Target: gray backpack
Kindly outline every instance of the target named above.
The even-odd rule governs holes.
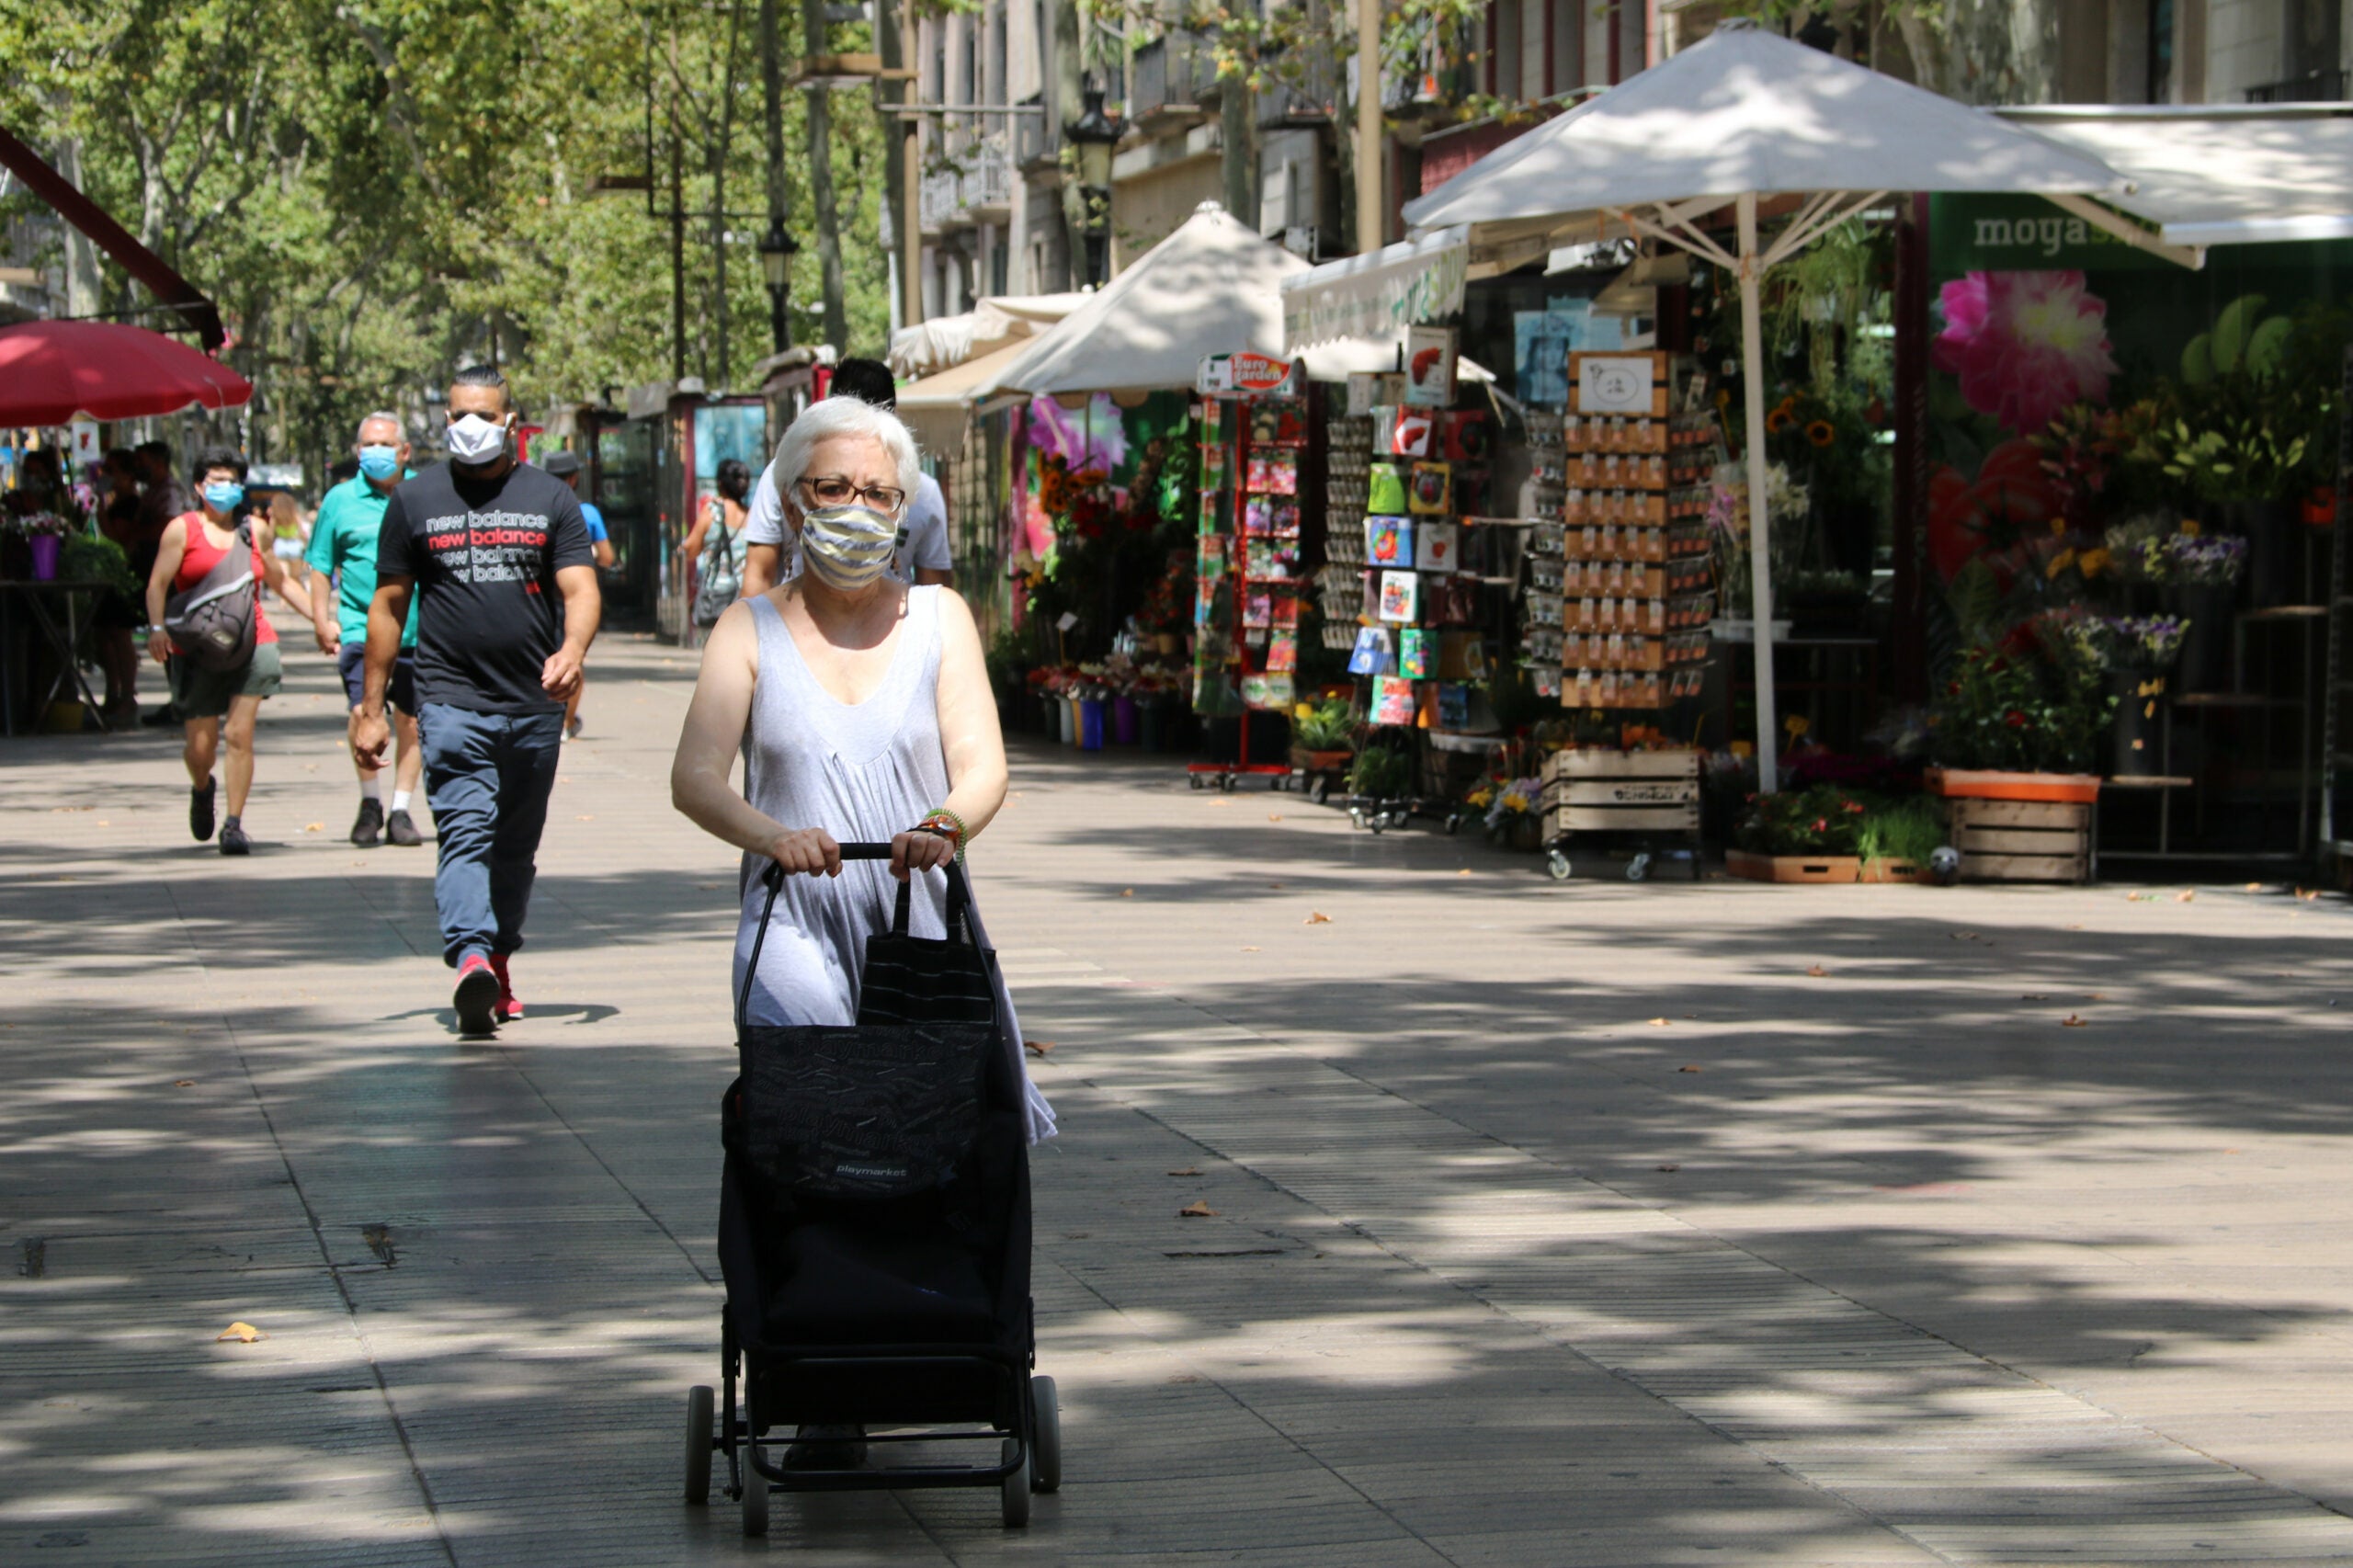
[[[244,524],[235,530],[234,542],[199,582],[168,598],[163,629],[179,653],[205,670],[222,671],[240,668],[252,659],[257,638],[258,586],[254,574],[253,546]]]

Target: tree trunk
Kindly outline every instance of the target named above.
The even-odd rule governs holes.
[[[1222,164],[1225,206],[1229,213],[1255,231],[1260,227],[1257,195],[1257,152],[1255,119],[1255,97],[1245,74],[1223,79],[1220,85]]]
[[[94,245],[78,228],[65,224],[65,267],[67,314],[76,318],[93,317],[101,312],[101,277]],[[56,147],[56,167],[60,175],[77,189],[82,188],[81,140],[76,137],[62,139]]]
[[[883,131],[885,203],[892,240],[892,257],[896,271],[904,267],[907,211],[904,138],[915,134],[916,121],[911,117],[883,117]],[[913,0],[876,0],[875,33],[881,58],[887,70],[902,69],[913,63],[904,58],[900,19],[901,8]],[[877,93],[878,108],[886,103],[911,104],[918,100],[913,83],[901,82],[895,93],[886,88]],[[899,315],[904,323],[904,301],[911,280],[900,278]]]
[[[732,380],[729,324],[729,294],[727,283],[727,225],[725,190],[725,173],[732,144],[734,91],[738,70],[741,7],[730,6],[727,50],[722,74],[719,128],[716,142],[708,149],[712,191],[710,232],[714,267],[716,379],[711,382],[712,391],[726,391]]]
[[[1049,106],[1051,141],[1067,153],[1069,145],[1061,128],[1077,119],[1083,112],[1083,68],[1079,14],[1076,0],[1051,0],[1051,45],[1053,90]],[[1086,204],[1074,168],[1065,161],[1062,196],[1067,253],[1064,287],[1076,287],[1084,278],[1086,264]]]
[[[817,233],[824,339],[839,353],[847,351],[848,330],[846,307],[846,288],[831,157],[830,90],[820,85],[809,93],[807,109],[809,156],[808,182]],[[823,0],[802,0],[805,51],[812,55],[827,52]]]

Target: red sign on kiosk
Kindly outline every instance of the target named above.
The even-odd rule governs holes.
[[[1299,361],[1286,360],[1253,351],[1244,351],[1227,355],[1209,356],[1201,361],[1196,391],[1205,395],[1298,396],[1301,380]]]

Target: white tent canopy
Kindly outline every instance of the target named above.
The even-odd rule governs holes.
[[[1760,789],[1776,788],[1778,728],[1772,667],[1766,468],[1759,280],[1763,271],[1892,191],[2035,193],[2152,249],[2159,241],[2087,198],[2125,194],[2130,184],[2097,157],[2032,134],[1980,111],[1735,20],[1702,41],[1489,154],[1404,210],[1416,229],[1468,228],[1467,244],[1548,247],[1594,237],[1596,215],[1733,270],[1741,279],[1752,574],[1758,648],[1756,685]],[[1777,237],[1759,242],[1759,199],[1798,198],[1796,209]],[[1729,250],[1701,229],[1701,219],[1732,206],[1738,237]]]
[[[968,312],[935,318],[892,333],[887,361],[897,375],[926,376],[964,363],[1040,333],[1086,303],[1089,296],[1076,291],[1032,296],[994,296],[982,299]]]
[[[1193,387],[1203,357],[1245,350],[1280,354],[1283,336],[1278,286],[1282,278],[1306,269],[1308,264],[1230,216],[1216,202],[1204,202],[1187,222],[1069,315],[1033,340],[985,391],[1017,391],[1038,394],[1133,392]]]
[[[2131,193],[2115,199],[2115,204],[2154,225],[2161,241],[2187,247],[2260,243],[2317,241],[2353,237],[2353,119],[2342,109],[2270,107],[2040,106],[1995,111],[2053,142],[2105,162],[2134,183]]]

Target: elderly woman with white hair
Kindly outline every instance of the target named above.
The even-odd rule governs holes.
[[[904,585],[887,571],[920,472],[915,441],[893,415],[846,396],[819,402],[799,415],[779,443],[772,471],[804,568],[795,579],[732,606],[710,631],[673,766],[672,792],[677,810],[745,855],[734,969],[740,988],[765,898],[757,875],[771,859],[788,873],[750,989],[748,1022],[780,1026],[854,1023],[866,938],[890,925],[897,880],[945,864],[987,826],[1006,798],[1007,765],[977,629],[966,603],[949,586]],[[926,876],[913,919],[919,935],[944,931],[944,890]],[[842,862],[841,842],[891,842],[890,862]],[[1051,1133],[1051,1112],[1032,1088],[1028,1119],[1033,1140]],[[746,763],[744,792],[730,785],[731,766],[740,748]],[[1005,1024],[1017,1040],[1017,1025],[999,983]]]

